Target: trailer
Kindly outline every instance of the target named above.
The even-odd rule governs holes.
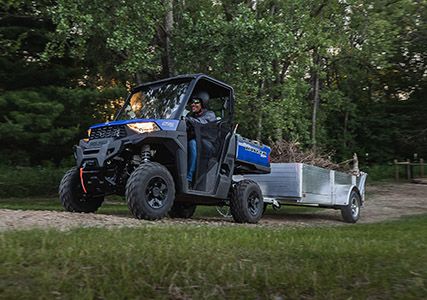
[[[326,169],[302,163],[271,163],[271,173],[267,174],[246,174],[233,179],[237,181],[244,179],[250,179],[256,182],[261,189],[265,206],[269,204],[278,209],[281,205],[289,205],[312,206],[325,208],[340,209],[345,222],[356,223],[360,216],[360,210],[365,200],[365,186],[367,174],[363,172],[353,175],[342,172]]]

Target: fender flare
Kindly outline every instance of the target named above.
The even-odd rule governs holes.
[[[355,185],[351,185],[351,186],[347,195],[346,205],[348,205],[351,193],[354,191],[356,191],[359,196],[361,200],[361,205],[363,205],[363,200],[360,192],[357,186]]]

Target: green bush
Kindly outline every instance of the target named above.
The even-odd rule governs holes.
[[[2,166],[0,169],[0,198],[17,197],[44,196],[52,196],[57,194],[60,181],[67,168],[37,167],[12,167]]]
[[[367,167],[362,167],[362,170],[367,173],[368,173],[369,177],[369,181],[373,182],[384,181],[394,180],[395,176],[396,169],[395,165],[391,164],[385,165],[374,165]],[[412,174],[412,178],[417,178],[421,177],[421,173],[423,173],[423,177],[426,177],[427,170],[422,171],[419,166],[413,166],[411,169]],[[403,181],[407,180],[407,166],[401,164],[398,169],[399,171],[399,181]]]
[[[394,178],[394,166],[390,164],[391,165],[377,165],[367,166],[362,168],[362,171],[368,173],[368,177],[369,181],[377,181],[390,180]]]

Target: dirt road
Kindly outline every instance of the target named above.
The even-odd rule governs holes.
[[[219,226],[269,226],[306,227],[324,225],[346,225],[343,221],[339,210],[321,210],[309,213],[277,214],[266,213],[258,225],[244,225],[233,223],[231,219],[219,217],[202,217],[184,220],[180,219],[166,219],[154,222],[134,219],[129,216],[119,216],[99,214],[82,214],[52,211],[30,211],[0,209],[0,230],[28,229],[33,228],[55,228],[61,230],[66,230],[78,227],[105,227],[109,228],[151,226],[164,226],[181,224]],[[396,219],[402,216],[427,213],[427,185],[406,183],[397,185],[389,183],[380,185],[368,186],[365,205],[361,212],[361,218],[357,224],[380,222],[380,221]],[[286,207],[282,208],[286,213]]]
[[[390,183],[381,185],[367,186],[366,199],[364,206],[361,210],[361,217],[357,224],[366,223],[373,223],[388,220],[397,219],[403,216],[427,213],[427,184],[414,184],[410,183],[396,184]],[[262,224],[286,224],[295,225],[299,224],[307,226],[316,226],[320,224],[339,225],[347,224],[342,221],[340,210],[331,210],[325,209],[314,213],[306,214],[301,214],[287,215],[283,217],[279,216],[267,216],[262,219]]]

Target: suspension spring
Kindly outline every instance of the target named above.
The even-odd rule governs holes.
[[[143,145],[141,151],[141,157],[143,162],[149,162],[151,159],[151,153],[150,146],[148,145]]]

